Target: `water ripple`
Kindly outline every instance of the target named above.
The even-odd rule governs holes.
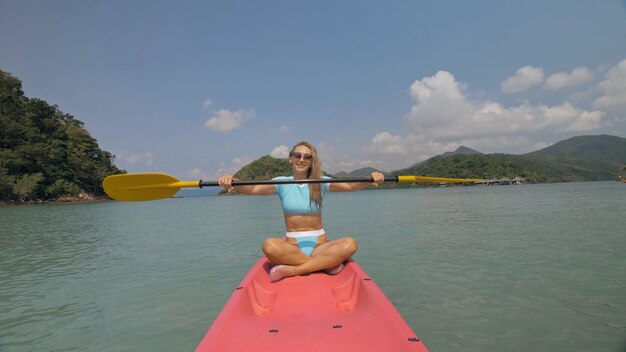
[[[356,257],[432,351],[617,351],[626,347],[626,255],[624,187],[617,183],[596,183],[376,191],[329,195],[325,203],[325,228],[331,237],[354,236],[360,244]],[[146,351],[193,350],[250,266],[260,257],[260,244],[267,236],[280,236],[284,230],[279,202],[273,197],[205,197],[142,203],[111,203],[13,207],[0,207],[0,351]]]

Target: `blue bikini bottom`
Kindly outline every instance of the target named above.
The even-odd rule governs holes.
[[[309,231],[291,232],[287,232],[286,235],[287,238],[292,238],[296,240],[298,246],[302,252],[308,256],[310,256],[317,244],[318,237],[325,234],[324,229]]]

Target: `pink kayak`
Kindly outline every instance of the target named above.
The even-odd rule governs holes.
[[[268,273],[271,265],[266,258],[261,258],[250,270],[228,301],[195,351],[270,351],[274,352],[339,351],[391,351],[395,352],[408,351],[428,352],[426,348],[375,283],[355,261],[350,260],[342,272],[334,276],[323,273],[315,273],[305,276],[286,278],[277,282],[270,282]]]

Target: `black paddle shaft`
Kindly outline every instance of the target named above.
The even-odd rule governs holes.
[[[370,176],[365,178],[350,178],[328,179],[312,179],[294,180],[290,179],[282,180],[264,180],[242,181],[233,181],[231,185],[235,186],[247,185],[282,184],[303,184],[326,183],[353,183],[358,182],[362,183],[365,182],[369,183],[374,182]],[[205,181],[199,180],[199,188],[205,187],[220,186],[217,181]],[[395,176],[391,178],[385,178],[383,182],[398,182],[398,177]]]

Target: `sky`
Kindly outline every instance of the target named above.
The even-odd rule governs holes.
[[[0,0],[0,69],[22,80],[26,97],[43,99],[83,122],[102,149],[114,153],[116,166],[131,172],[163,172],[185,179],[213,180],[224,174],[231,174],[264,154],[283,158],[294,144],[304,139],[316,145],[326,172],[350,171],[368,166],[391,172],[463,145],[484,153],[524,154],[574,136],[605,134],[626,137],[626,0],[428,1],[162,1]]]

